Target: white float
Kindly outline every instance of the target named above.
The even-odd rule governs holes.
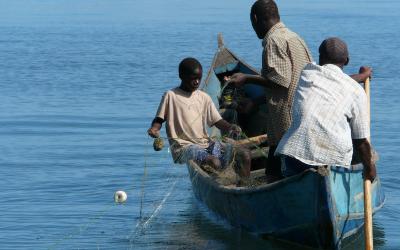
[[[114,195],[114,200],[115,202],[120,204],[125,202],[127,199],[127,195],[124,191],[120,190],[118,191],[116,191]]]

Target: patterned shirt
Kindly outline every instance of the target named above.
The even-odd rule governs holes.
[[[209,145],[209,137],[207,133],[206,125],[210,127],[212,126],[222,118],[208,94],[200,90],[197,90],[191,93],[184,91],[178,87],[165,93],[160,103],[156,116],[161,118],[166,121],[166,130],[169,140],[170,147],[173,158],[175,162],[179,162],[179,159],[185,147],[194,144],[206,149]]]
[[[352,157],[353,150],[352,139],[360,139],[369,137],[370,133],[367,106],[367,97],[362,87],[355,81],[335,65],[331,64],[320,66],[313,64],[308,64],[302,72],[296,91],[294,98],[292,111],[293,119],[291,126],[281,140],[276,151],[276,155],[281,154],[296,158],[298,160],[309,165],[333,165],[350,166]]]
[[[270,29],[263,40],[263,49],[262,68],[262,76],[285,88],[271,89],[267,90],[267,104],[268,110],[267,131],[270,145],[276,146],[283,135],[289,127],[291,123],[291,115],[290,113],[293,96],[301,71],[307,63],[311,62],[312,58],[308,48],[304,41],[295,33],[286,28],[284,24],[279,22]]]

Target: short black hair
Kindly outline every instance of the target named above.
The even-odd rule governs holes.
[[[256,18],[280,21],[280,17],[278,8],[276,4],[273,0],[257,0],[253,5],[251,9],[251,13],[253,16],[254,14],[258,17]]]
[[[328,62],[334,64],[345,64],[348,60],[349,55],[347,46],[345,42],[339,38],[337,37],[331,37],[324,40],[319,47],[319,51],[320,57],[324,58]]]
[[[182,60],[179,65],[179,75],[182,79],[182,76],[186,76],[191,75],[195,72],[196,69],[202,69],[202,66],[198,60],[194,58],[190,57],[189,57]]]

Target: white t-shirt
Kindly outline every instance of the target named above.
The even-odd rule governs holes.
[[[179,158],[183,151],[183,148],[192,144],[196,144],[205,148],[209,146],[209,137],[206,129],[206,125],[210,127],[212,126],[222,118],[208,94],[199,90],[189,93],[177,87],[168,91],[164,94],[159,106],[156,116],[161,118],[166,121],[166,129],[173,158],[175,162],[179,161]]]
[[[350,166],[353,152],[352,139],[357,139],[368,138],[370,135],[369,120],[367,108],[367,98],[365,92],[361,86],[338,67],[332,64],[321,66],[314,64],[307,64],[301,74],[296,91],[292,107],[292,124],[280,141],[275,154],[286,155],[297,159],[304,163],[311,165],[333,165]]]

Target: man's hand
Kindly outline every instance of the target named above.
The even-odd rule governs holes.
[[[372,164],[371,167],[367,168],[369,167],[364,166],[364,179],[369,179],[371,182],[372,183],[376,177],[376,169],[375,164]]]
[[[361,74],[365,74],[369,77],[372,77],[372,68],[367,66],[361,66],[359,70],[360,75]]]
[[[147,130],[148,134],[149,135],[154,138],[158,138],[160,135],[160,130],[156,128],[152,127],[151,128]]]
[[[367,78],[371,78],[372,76],[372,68],[365,66],[361,66],[359,70],[359,73],[357,74],[350,75],[351,79],[352,78],[359,83],[363,83],[365,82]]]
[[[353,139],[353,144],[359,155],[361,159],[362,163],[364,167],[363,173],[364,179],[370,179],[372,183],[376,176],[376,168],[375,163],[372,158],[372,148],[370,142],[365,138],[361,138],[363,139]]]
[[[244,85],[246,82],[247,78],[246,74],[240,73],[234,73],[236,74],[232,75],[229,81],[229,83],[236,87],[240,87]]]
[[[367,78],[372,78],[372,68],[365,66],[361,66],[359,70],[359,72],[361,79],[359,79],[363,82],[365,82]]]

